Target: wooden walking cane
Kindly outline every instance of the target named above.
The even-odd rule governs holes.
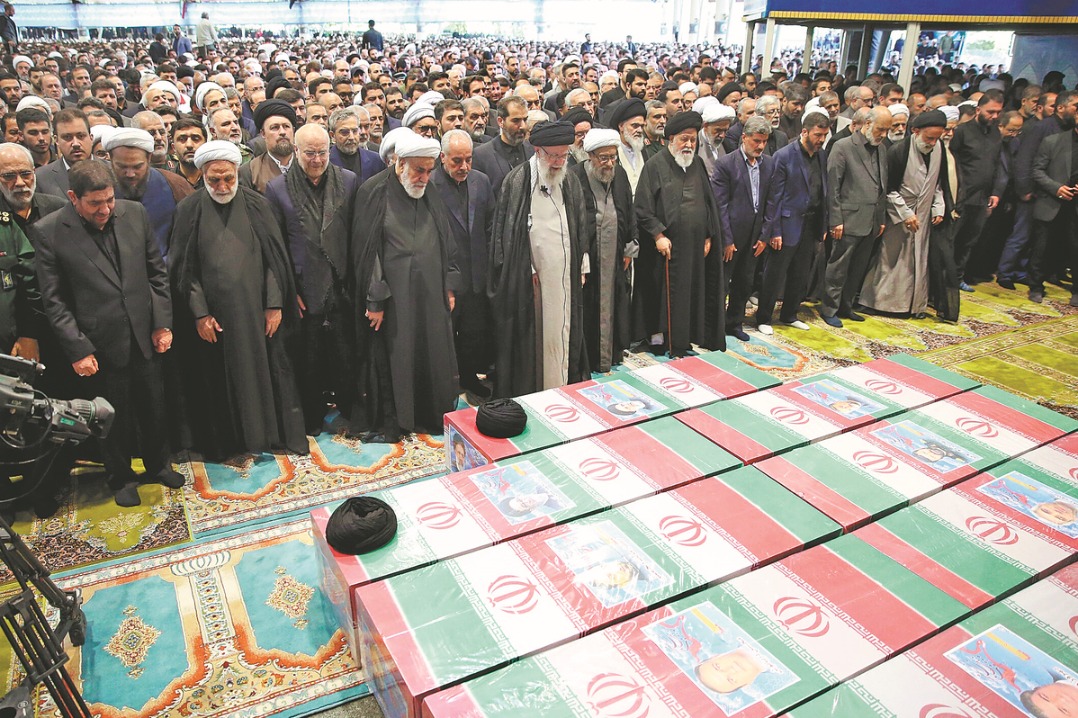
[[[672,330],[671,307],[671,293],[669,268],[670,260],[667,256],[665,266],[666,292],[668,329],[667,333],[668,343],[668,349],[670,357],[673,358],[672,347]]]

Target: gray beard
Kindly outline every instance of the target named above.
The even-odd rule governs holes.
[[[208,193],[213,201],[221,205],[226,205],[232,202],[238,193],[239,186],[238,181],[236,183],[227,195],[220,195],[207,188]]]
[[[914,137],[914,143],[918,151],[926,155],[932,152],[933,148],[924,143],[919,137]]]
[[[31,204],[34,194],[34,190],[17,194],[0,183],[0,193],[12,208],[16,210],[23,210]]]
[[[540,185],[546,187],[551,190],[560,189],[566,174],[566,170],[565,166],[557,170],[553,171],[541,161],[538,164],[538,175]]]
[[[638,154],[642,152],[644,146],[644,142],[643,138],[632,137],[628,138],[622,137],[623,143],[628,145],[632,149],[634,153]]]
[[[606,168],[608,167],[599,168],[590,161],[585,164],[585,171],[589,178],[596,180],[603,184],[609,184],[613,180],[615,172],[615,167]]]
[[[400,177],[400,181],[403,188],[408,196],[416,200],[420,199],[424,196],[426,185],[420,186],[413,182],[404,173]]]
[[[695,153],[685,153],[674,151],[671,145],[671,153],[675,161],[682,169],[687,170],[692,164],[695,159]]]

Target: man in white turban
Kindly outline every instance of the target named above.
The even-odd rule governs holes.
[[[215,82],[202,82],[195,90],[193,100],[193,104],[195,109],[204,116],[208,116],[215,110],[221,107],[227,107],[227,99],[224,88]]]
[[[395,442],[406,432],[439,433],[444,414],[455,407],[458,385],[451,315],[460,278],[456,265],[447,212],[438,192],[426,191],[441,149],[437,141],[407,131],[395,139],[396,161],[390,169],[367,181],[360,189],[355,204],[365,210],[356,213],[352,234],[355,242],[354,273],[357,304],[366,305],[357,325],[357,373],[361,381],[359,413],[353,412],[352,425],[368,431],[367,440]]]
[[[433,138],[437,131],[438,124],[435,118],[434,106],[417,102],[407,109],[402,119],[402,126],[409,129],[418,134],[425,134],[429,138]],[[420,124],[421,120],[429,120],[431,121]]]
[[[178,108],[182,99],[179,89],[173,83],[164,80],[160,80],[150,84],[142,98],[142,104],[146,109],[153,110],[165,105],[169,105],[174,108]]]
[[[718,159],[727,154],[724,145],[726,134],[736,117],[735,109],[721,103],[712,97],[698,99],[694,106],[706,100],[711,100],[700,111],[703,124],[699,135],[698,154],[704,162],[708,177],[712,176],[715,163]]]
[[[629,325],[630,282],[628,272],[632,258],[638,255],[637,229],[633,207],[633,195],[628,176],[618,160],[618,149],[621,143],[621,135],[617,130],[596,128],[588,131],[581,144],[588,158],[569,169],[575,174],[582,188],[588,213],[594,216],[594,222],[587,221],[590,270],[584,288],[584,338],[592,371],[609,372],[612,366],[619,364],[631,340]]]
[[[884,144],[888,147],[895,143],[900,142],[906,137],[907,128],[910,117],[910,112],[907,106],[900,102],[886,106],[892,116],[892,124],[888,134],[887,140]]]
[[[177,299],[177,328],[187,336],[185,360],[187,384],[183,393],[187,401],[193,447],[204,455],[218,458],[283,449],[302,454],[308,453],[299,398],[291,363],[285,349],[292,333],[298,330],[300,319],[291,265],[283,239],[268,202],[253,189],[239,186],[240,151],[232,142],[215,140],[205,143],[194,152],[194,163],[201,171],[206,186],[178,204],[170,243],[170,270]]]

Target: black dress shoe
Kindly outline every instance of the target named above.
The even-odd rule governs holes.
[[[727,330],[727,334],[734,337],[739,340],[743,342],[750,342],[750,337],[741,326]]]
[[[135,482],[126,484],[121,488],[114,491],[114,499],[116,504],[121,507],[133,507],[141,504],[141,500],[138,491],[138,484]]]
[[[181,488],[185,483],[184,477],[178,472],[169,467],[165,467],[152,476],[151,482],[160,484],[170,488]]]
[[[666,344],[648,344],[648,351],[656,356],[662,356],[666,355],[667,351]]]
[[[852,311],[849,312],[839,313],[838,315],[841,319],[848,320],[856,322],[864,322],[866,318]]]
[[[49,518],[56,514],[61,504],[57,497],[49,495],[45,495],[35,497],[32,504],[35,515],[40,519],[44,519]]]
[[[1011,290],[1015,290],[1015,283],[1008,279],[997,279],[997,285],[1004,289]]]

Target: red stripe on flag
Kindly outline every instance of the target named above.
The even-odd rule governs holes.
[[[751,464],[768,457],[772,456],[775,452],[721,421],[698,409],[694,409],[676,414],[676,418],[711,441],[732,454],[746,464]]]
[[[481,433],[476,426],[477,409],[469,407],[445,415],[445,424],[455,427],[459,434],[491,462],[497,461],[504,458],[517,455],[521,453],[515,444],[509,439],[500,439],[487,436]]]
[[[1034,418],[1015,408],[1010,407],[984,395],[971,391],[953,397],[948,400],[951,404],[965,408],[979,415],[1041,444],[1046,443],[1062,435],[1064,431]]]
[[[459,685],[454,687],[438,692],[424,699],[422,705],[422,718],[479,718],[484,714],[464,686]]]
[[[674,447],[667,446],[639,426],[606,433],[594,438],[594,441],[609,449],[632,467],[639,470],[641,476],[653,484],[660,490],[664,490],[676,487],[702,477],[702,471],[680,457]]]
[[[799,497],[841,525],[845,533],[871,520],[871,516],[862,508],[847,499],[793,464],[783,456],[776,456],[757,464],[759,469]]]
[[[675,493],[689,502],[691,506],[726,530],[753,554],[755,567],[780,559],[803,547],[803,542],[779,523],[775,518],[765,513],[740,494],[717,479],[708,479],[679,489]],[[765,477],[760,477],[760,481],[767,481]]]
[[[784,560],[782,565],[791,571],[874,636],[891,652],[904,651],[913,643],[934,633],[937,627],[870,577],[829,550],[825,544],[794,555]]]
[[[878,523],[873,523],[858,530],[856,536],[957,600],[973,609],[978,609],[992,602],[994,597],[936,562],[886,529]]]
[[[386,582],[382,581],[357,588],[354,595],[355,611],[360,622],[359,632],[374,635],[385,645],[403,681],[414,697],[438,687],[422,658],[423,653],[397,603]]]
[[[728,399],[745,395],[756,391],[756,387],[746,381],[715,366],[697,357],[687,357],[667,363],[667,367],[678,371],[698,381],[713,391]]]
[[[951,384],[888,359],[882,359],[871,363],[865,367],[882,374],[893,377],[897,380],[908,385],[912,388],[938,399],[945,399],[962,392],[963,390]]]

